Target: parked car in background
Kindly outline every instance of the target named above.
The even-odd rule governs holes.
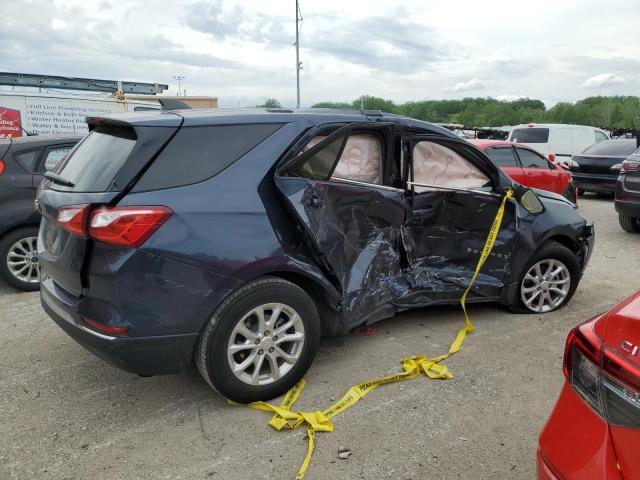
[[[514,126],[509,135],[508,140],[515,143],[524,144],[536,150],[550,160],[561,164],[570,160],[573,155],[578,154],[591,145],[610,139],[609,135],[604,131],[595,127],[576,125],[554,124],[530,124]]]
[[[637,149],[636,139],[616,139],[601,142],[588,147],[581,153],[573,156],[568,165],[576,185],[580,192],[590,191],[605,194],[615,194],[617,180],[623,161]]]
[[[514,310],[542,314],[562,307],[574,294],[593,248],[593,229],[564,197],[516,185],[481,152],[446,129],[427,123],[377,111],[252,109],[247,111],[189,110],[112,115],[89,118],[92,132],[43,183],[37,196],[42,218],[38,241],[42,305],[55,322],[80,344],[123,369],[147,375],[187,370],[194,358],[204,379],[226,397],[242,403],[282,395],[305,374],[317,350],[321,335],[345,334],[357,326],[393,316],[397,311],[434,304],[458,303],[472,273],[506,191],[516,189],[516,199],[507,202],[496,243],[469,296],[469,302],[499,302]]]
[[[620,173],[617,179],[615,195],[615,208],[619,215],[619,221],[622,228],[626,231],[632,233],[640,233],[640,147],[635,152],[622,162],[620,169]]]
[[[0,276],[9,284],[24,291],[37,290],[39,286],[38,273],[38,259],[36,245],[40,215],[34,208],[37,187],[41,181],[44,173],[54,167],[73,147],[82,138],[78,136],[30,136],[26,137],[0,139]]]
[[[527,146],[506,141],[492,140],[468,140],[488,156],[493,162],[497,166],[508,175],[519,183],[526,186],[553,192],[562,195],[573,203],[577,203],[577,195],[571,174],[568,170],[549,161],[536,151]]]
[[[537,457],[538,480],[640,480],[640,456],[637,449],[640,444],[640,291],[607,313],[597,316],[572,330],[568,336],[565,349],[563,367],[566,380],[554,409],[540,436]]]

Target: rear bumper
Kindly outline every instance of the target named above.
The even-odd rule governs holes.
[[[130,338],[126,337],[114,337],[95,332],[84,326],[80,317],[74,313],[73,308],[62,301],[55,293],[51,280],[43,282],[41,286],[41,303],[47,314],[74,340],[100,358],[121,369],[133,373],[144,375],[152,375],[178,373],[187,370],[192,363],[193,351],[198,335],[188,334]]]
[[[557,479],[562,480],[622,480],[617,464],[616,456],[607,423],[576,393],[572,386],[565,382],[557,403],[540,435],[537,457],[537,480]]]
[[[574,183],[579,189],[602,193],[614,193],[616,189],[617,175],[586,174],[572,171],[572,175]]]

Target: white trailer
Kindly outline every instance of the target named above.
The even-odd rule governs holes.
[[[75,135],[88,132],[85,120],[87,116],[99,115],[107,113],[155,109],[160,109],[160,105],[156,102],[139,100],[119,99],[109,94],[63,94],[0,91],[0,137],[19,137],[30,133],[43,135],[56,134],[71,134]]]

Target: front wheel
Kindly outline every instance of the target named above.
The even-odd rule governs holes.
[[[623,213],[619,213],[619,221],[620,225],[626,232],[633,233],[640,233],[640,220],[635,218],[630,217]]]
[[[306,292],[293,283],[277,278],[265,278],[248,284],[229,296],[215,312],[200,336],[196,352],[196,362],[201,374],[210,385],[226,398],[241,403],[265,400],[282,395],[301,379],[311,364],[319,346],[321,330],[320,318],[315,304]]]
[[[525,267],[518,286],[518,296],[514,310],[525,313],[547,313],[559,308],[570,300],[576,290],[580,277],[581,270],[577,256],[570,250],[558,242],[550,241],[542,246],[532,257]]]

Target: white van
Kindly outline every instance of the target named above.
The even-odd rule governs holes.
[[[610,139],[605,131],[594,127],[577,125],[555,124],[526,124],[514,126],[509,135],[508,140],[515,143],[524,144],[536,150],[550,160],[565,163],[575,154],[579,154],[585,149],[595,143]]]

